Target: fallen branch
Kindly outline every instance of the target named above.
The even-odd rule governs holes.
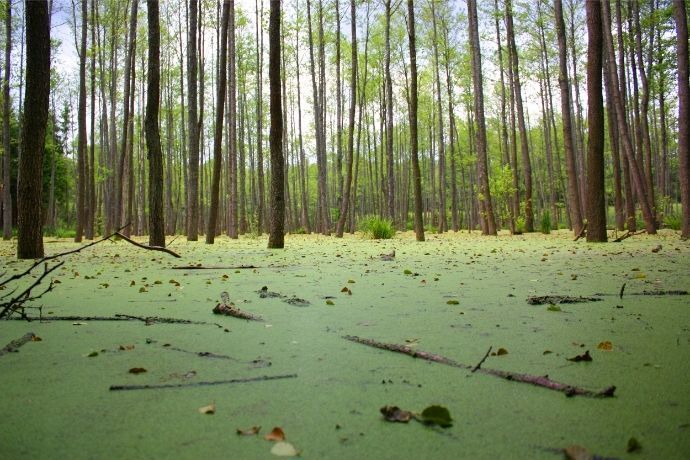
[[[585,297],[579,296],[575,297],[571,296],[551,295],[547,295],[545,296],[529,296],[527,299],[527,303],[531,305],[556,304],[568,304],[579,303],[594,302],[604,300],[597,297]]]
[[[578,241],[581,238],[586,235],[587,227],[587,223],[585,223],[580,231],[576,236],[574,240],[574,241]]]
[[[482,364],[483,364],[488,357],[492,349],[492,346],[490,346],[483,358],[477,363],[477,365],[472,368],[471,372],[473,373],[480,369]]]
[[[23,336],[18,339],[13,340],[0,350],[0,357],[4,355],[9,353],[18,351],[17,349],[26,343],[33,340],[37,336],[32,332],[28,332]]]
[[[222,385],[227,384],[244,383],[275,380],[292,378],[296,378],[298,374],[289,374],[285,375],[263,376],[258,377],[231,379],[227,380],[207,381],[184,383],[158,384],[144,385],[111,385],[109,388],[110,391],[133,390],[163,389],[172,388],[180,388],[204,386]]]
[[[252,269],[260,268],[260,267],[253,265],[224,266],[213,266],[191,265],[185,266],[175,266],[171,267],[172,269],[187,270],[204,270],[208,269],[219,270],[229,270]]]
[[[477,372],[495,376],[508,380],[531,384],[537,386],[564,393],[566,396],[613,397],[616,386],[611,386],[598,391],[583,388],[554,381],[545,376],[536,376],[534,375],[493,369],[479,368]],[[413,349],[404,345],[384,343],[369,339],[347,335],[342,338],[358,343],[381,349],[405,354],[409,356],[443,364],[453,367],[469,370],[473,369],[471,366],[457,362],[447,357]]]
[[[213,313],[228,316],[234,317],[247,320],[263,322],[264,321],[262,317],[244,311],[238,308],[233,304],[219,303],[213,309]]]
[[[39,321],[71,321],[75,322],[88,321],[143,321],[147,326],[155,323],[178,324],[212,325],[223,328],[220,324],[208,322],[174,318],[156,317],[141,317],[121,314],[117,314],[113,316],[45,316],[26,316],[14,318],[9,318],[14,320]]]
[[[615,242],[621,242],[626,239],[630,237],[644,233],[645,233],[645,230],[640,230],[642,231],[634,232],[628,231],[624,234],[612,241]]]
[[[177,258],[181,258],[181,256],[175,252],[165,247],[159,246],[151,246],[142,244],[135,241],[126,236],[118,231],[114,235],[134,245],[143,249],[150,250],[159,251],[167,253]]]

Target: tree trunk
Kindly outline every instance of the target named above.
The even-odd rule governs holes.
[[[214,132],[213,161],[213,174],[211,188],[211,201],[207,228],[206,241],[207,244],[213,244],[215,239],[219,204],[220,182],[222,163],[222,140],[223,122],[227,80],[227,41],[230,10],[230,0],[223,0],[220,40],[220,50],[219,71],[216,100],[216,108]]]
[[[270,210],[270,223],[268,248],[284,248],[284,241],[285,198],[284,177],[284,157],[282,137],[283,133],[283,121],[281,103],[280,48],[280,22],[281,0],[271,0],[270,5],[269,30],[269,73],[270,95],[270,131],[269,136],[271,165]]]
[[[357,92],[357,49],[356,26],[356,5],[355,0],[351,0],[351,37],[352,41],[351,52],[350,104],[349,111],[348,142],[348,147],[346,165],[346,176],[344,186],[344,191],[340,208],[340,215],[337,223],[336,236],[342,239],[344,232],[345,222],[348,215],[351,191],[353,171],[354,143],[355,116]]]
[[[25,3],[26,27],[26,80],[24,104],[24,120],[22,128],[22,154],[19,161],[18,202],[18,233],[17,256],[20,259],[42,258],[44,254],[42,234],[43,225],[42,206],[42,176],[43,154],[49,103],[50,83],[50,20],[49,3],[45,1],[30,1]]]
[[[81,38],[79,54],[79,88],[78,111],[78,132],[77,165],[78,174],[77,181],[77,201],[76,205],[77,223],[74,241],[81,243],[85,227],[86,183],[86,169],[85,165],[87,144],[86,119],[86,55],[87,33],[87,0],[81,0]]]
[[[189,5],[189,15],[187,49],[187,120],[189,163],[187,198],[186,232],[188,241],[198,241],[199,203],[199,142],[197,104],[197,64],[198,60],[197,51],[198,0],[190,0]]]
[[[607,242],[606,221],[604,171],[604,119],[602,85],[602,24],[601,11],[598,0],[586,0],[586,7],[588,36],[587,65],[588,124],[589,128],[587,159],[588,180],[587,185],[587,216],[588,220],[587,241],[592,242]]]
[[[230,6],[228,32],[228,89],[229,93],[228,102],[229,128],[228,133],[229,147],[228,152],[230,175],[228,184],[230,199],[228,212],[229,214],[229,223],[228,236],[233,239],[237,239],[239,230],[238,213],[238,203],[237,174],[238,165],[237,156],[237,108],[236,49],[235,24],[235,2],[232,0]]]
[[[431,6],[434,46],[433,44],[434,62],[434,68],[436,88],[438,127],[438,145],[439,183],[439,219],[438,232],[442,233],[447,231],[446,194],[446,166],[445,143],[442,96],[440,74],[438,34],[437,29],[437,16],[435,6],[435,2],[431,2]]]
[[[391,0],[385,0],[384,4],[385,8],[385,77],[386,99],[386,146],[387,168],[387,190],[388,194],[387,199],[388,214],[395,225],[396,216],[395,209],[395,183],[393,155],[393,105],[392,82],[390,67],[390,37],[391,4]]]
[[[9,0],[6,4],[5,19],[6,35],[4,69],[3,82],[3,166],[2,187],[2,203],[3,213],[2,217],[3,223],[3,240],[10,240],[12,236],[12,218],[11,178],[10,174],[11,168],[10,119],[11,108],[10,97],[10,84],[12,37],[12,14],[11,3]]]
[[[311,232],[309,221],[307,191],[307,165],[303,142],[302,123],[301,96],[300,70],[301,66],[299,55],[299,24],[296,25],[295,32],[295,47],[296,77],[297,83],[296,87],[297,93],[298,131],[299,154],[300,164],[300,197],[301,207],[300,220],[302,228],[307,234]]]
[[[410,61],[410,149],[412,161],[415,205],[415,225],[416,241],[425,241],[422,211],[421,176],[418,155],[418,83],[416,53],[416,41],[414,11],[414,0],[408,0],[408,30]]]
[[[491,235],[497,234],[489,185],[488,174],[486,127],[485,123],[483,89],[481,55],[476,0],[468,0],[469,36],[472,67],[472,73],[474,100],[474,111],[476,127],[477,173],[483,211],[482,220],[486,223],[483,227],[484,234]]]
[[[257,95],[256,102],[257,141],[256,146],[258,194],[257,213],[257,231],[258,235],[262,234],[265,224],[265,196],[263,154],[263,55],[263,34],[259,33],[261,23],[263,16],[263,3],[261,3],[261,15],[259,7],[259,0],[257,0],[255,12],[256,30],[256,45],[257,49],[256,56],[256,65],[257,69],[256,84]]]
[[[684,0],[674,0],[674,16],[676,25],[678,80],[679,114],[678,125],[679,123],[678,144],[679,168],[681,191],[682,215],[681,237],[685,239],[690,238],[690,94],[688,60],[688,35],[687,14]]]

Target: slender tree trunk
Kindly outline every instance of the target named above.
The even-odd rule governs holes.
[[[91,46],[93,50],[90,61],[90,90],[91,94],[90,121],[90,136],[91,142],[86,171],[86,204],[85,235],[86,239],[92,240],[95,232],[96,200],[95,173],[96,173],[95,156],[95,148],[96,140],[95,136],[96,114],[96,84],[95,80],[96,74],[95,36],[96,32],[95,15],[95,1],[91,0]]]
[[[588,37],[587,64],[588,123],[589,127],[587,162],[588,177],[587,190],[587,215],[588,219],[587,242],[607,242],[604,175],[604,117],[602,87],[602,22],[601,11],[598,0],[586,0],[586,6]]]
[[[78,174],[77,181],[77,201],[76,205],[77,223],[74,241],[81,243],[85,227],[86,183],[86,167],[85,167],[87,143],[86,120],[86,56],[87,34],[87,0],[81,0],[81,38],[79,54],[79,90],[78,113],[78,132],[77,165]]]
[[[210,206],[206,238],[206,244],[213,244],[215,239],[218,215],[220,187],[220,180],[222,165],[222,137],[225,101],[227,81],[227,40],[229,23],[230,7],[230,0],[223,0],[220,40],[220,49],[219,72],[217,88],[215,124],[214,131],[214,151],[213,174],[211,188],[211,202]]]
[[[458,201],[458,195],[456,171],[455,130],[455,123],[453,85],[450,67],[450,49],[448,27],[446,22],[442,19],[442,24],[444,31],[444,61],[446,77],[446,84],[448,95],[449,129],[449,142],[451,166],[451,215],[452,229],[455,233],[459,230]],[[505,98],[503,98],[503,110],[505,107]]]
[[[10,118],[11,109],[10,98],[10,79],[11,65],[12,35],[12,6],[10,1],[6,1],[5,22],[6,33],[3,85],[3,167],[2,188],[3,228],[3,240],[9,240],[12,236],[12,222],[13,218],[12,213],[11,180],[10,176],[11,168]]]
[[[165,234],[163,196],[163,158],[160,140],[159,123],[160,89],[160,43],[159,4],[158,0],[147,0],[148,24],[148,59],[147,82],[147,96],[145,124],[147,154],[149,163],[149,245],[165,247]]]
[[[385,77],[386,99],[386,146],[387,168],[387,202],[388,212],[394,224],[396,219],[395,206],[395,183],[393,153],[393,104],[392,81],[390,68],[391,56],[390,39],[391,17],[392,13],[391,8],[391,0],[384,0],[385,12]]]
[[[674,16],[676,25],[678,78],[679,116],[678,122],[679,126],[678,141],[679,168],[681,191],[682,215],[681,238],[686,239],[690,238],[690,99],[688,38],[687,12],[684,0],[674,0]]]
[[[408,0],[408,31],[410,62],[410,150],[412,159],[413,177],[413,181],[415,204],[415,226],[416,239],[421,242],[425,240],[424,231],[421,185],[421,175],[418,156],[418,78],[417,73],[416,40],[414,10],[414,0]]]
[[[616,230],[623,230],[625,227],[625,217],[623,204],[622,187],[622,179],[620,159],[620,141],[617,128],[615,106],[611,103],[612,97],[612,91],[609,66],[610,65],[608,56],[604,55],[604,81],[607,104],[607,110],[610,142],[612,157],[614,181],[614,201]]]
[[[271,0],[270,5],[269,28],[269,71],[270,93],[270,131],[269,135],[271,166],[270,209],[270,223],[268,248],[284,248],[284,240],[285,200],[284,175],[284,157],[282,137],[283,133],[283,123],[281,103],[280,48],[280,22],[281,0]]]
[[[297,83],[296,87],[297,93],[298,131],[299,152],[300,164],[300,186],[301,208],[300,221],[302,227],[306,233],[311,233],[311,228],[309,222],[309,217],[307,193],[307,173],[308,175],[307,165],[303,142],[302,123],[301,94],[300,72],[301,66],[299,55],[299,22],[295,29],[295,47],[296,77]]]
[[[345,222],[348,215],[352,183],[353,169],[354,145],[355,114],[356,110],[357,89],[357,49],[356,26],[356,5],[355,0],[351,0],[351,37],[352,41],[351,52],[350,104],[349,111],[348,142],[348,147],[346,165],[346,174],[343,197],[340,207],[340,215],[337,223],[336,236],[342,239],[344,232]]]
[[[433,48],[435,73],[436,93],[438,116],[438,151],[439,157],[438,161],[439,165],[439,221],[438,232],[442,233],[447,231],[446,196],[446,190],[447,186],[446,179],[446,165],[445,142],[442,97],[442,90],[440,77],[439,50],[437,27],[437,16],[435,6],[435,2],[431,2],[431,7],[434,44]]]
[[[30,1],[25,4],[27,54],[26,59],[26,79],[24,105],[24,120],[22,128],[22,154],[19,161],[18,200],[18,233],[17,256],[20,259],[42,258],[44,254],[42,234],[43,225],[42,206],[42,177],[43,153],[49,104],[50,82],[50,20],[49,3],[45,1]]]
[[[229,128],[228,133],[229,143],[228,156],[229,158],[230,174],[228,187],[230,192],[229,213],[229,227],[228,234],[230,238],[237,239],[239,230],[238,213],[238,204],[237,171],[238,166],[237,155],[237,102],[236,98],[237,90],[236,67],[236,47],[235,24],[235,1],[231,0],[230,5],[228,32],[228,66],[229,104],[228,108],[229,114]]]
[[[186,232],[188,241],[197,241],[199,225],[199,141],[197,105],[197,64],[198,60],[197,51],[198,0],[190,0],[189,5],[189,21],[187,29],[188,38],[187,43],[187,122],[189,162],[189,169],[188,178],[189,186],[187,190],[187,212],[186,221],[187,227]]]
[[[491,235],[497,235],[488,177],[487,146],[483,91],[482,70],[477,11],[477,5],[476,0],[468,0],[469,36],[472,67],[472,73],[474,100],[474,112],[476,128],[477,172],[477,176],[479,183],[479,190],[482,195],[481,199],[483,211],[482,220],[486,223],[483,227],[484,234]]]

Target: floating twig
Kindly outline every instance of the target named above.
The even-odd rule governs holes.
[[[170,267],[171,269],[186,270],[207,270],[205,269],[214,270],[231,270],[252,269],[261,268],[254,265],[248,265],[226,266],[214,266],[192,265],[187,265],[185,266],[176,266]]]
[[[150,250],[159,251],[167,253],[177,258],[181,258],[181,256],[168,248],[160,246],[151,246],[142,244],[137,242],[126,236],[118,231],[114,235],[134,245],[143,249]]]
[[[626,283],[624,282],[620,289],[619,298],[622,299],[624,294],[625,286],[626,288]]]
[[[10,342],[4,347],[0,351],[0,357],[6,354],[17,351],[17,349],[26,343],[35,339],[36,335],[32,332],[28,332],[23,336]]]
[[[262,381],[278,380],[281,379],[296,378],[298,374],[287,374],[285,375],[263,376],[247,378],[241,378],[225,380],[207,381],[184,383],[180,383],[141,385],[111,385],[109,388],[110,391],[133,390],[166,389],[169,388],[182,388],[204,386],[222,385],[227,384],[246,383]]]
[[[642,231],[634,232],[628,231],[624,234],[612,241],[615,242],[621,242],[626,239],[630,237],[644,233],[645,233],[645,230],[640,230]]]
[[[604,300],[597,297],[585,297],[579,296],[575,297],[571,296],[551,295],[547,295],[545,296],[529,296],[527,299],[527,303],[531,305],[556,304],[568,304],[579,303],[594,302]]]
[[[483,364],[488,357],[492,349],[492,346],[490,346],[483,358],[477,363],[477,365],[472,368],[471,372],[473,373],[480,369],[482,364]]]
[[[615,386],[610,386],[598,391],[579,387],[551,380],[546,376],[538,376],[529,374],[485,368],[480,368],[476,371],[481,373],[491,375],[513,381],[522,382],[556,391],[562,392],[567,396],[612,397],[616,388]],[[381,349],[405,354],[409,356],[443,364],[453,367],[469,370],[472,370],[472,366],[460,363],[444,356],[413,349],[404,345],[384,343],[369,339],[347,335],[342,338],[358,343]]]

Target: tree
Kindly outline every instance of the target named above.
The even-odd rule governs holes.
[[[18,259],[42,258],[44,254],[42,234],[43,225],[42,206],[42,179],[43,153],[48,115],[50,87],[50,14],[48,1],[26,1],[26,81],[24,103],[24,122],[22,128],[22,154],[19,161],[18,200],[18,238],[17,255]]]
[[[79,53],[79,91],[78,114],[78,132],[77,165],[78,174],[77,183],[77,224],[75,238],[75,242],[81,242],[84,230],[86,217],[85,209],[86,205],[86,167],[85,163],[86,159],[87,144],[86,121],[86,61],[87,29],[87,0],[81,0],[82,11],[81,18],[81,41]]]
[[[336,234],[337,237],[343,237],[345,222],[348,215],[348,211],[350,200],[353,173],[354,139],[355,117],[357,93],[356,89],[357,83],[357,48],[356,25],[356,7],[355,0],[351,0],[351,35],[352,39],[351,56],[350,100],[348,134],[348,147],[346,165],[346,176],[344,184],[344,191],[340,208],[340,215],[337,223]]]
[[[418,82],[416,52],[416,40],[414,10],[414,0],[408,0],[408,31],[410,62],[410,112],[409,116],[410,128],[410,153],[412,160],[414,197],[415,203],[415,215],[414,219],[415,225],[416,241],[425,241],[422,209],[421,176],[418,154]]]
[[[159,4],[158,0],[147,0],[148,14],[148,48],[147,97],[145,121],[146,142],[149,164],[149,245],[165,247],[165,235],[163,197],[163,161],[159,129],[160,83],[160,41]]]
[[[572,111],[570,86],[568,73],[565,25],[563,17],[562,0],[555,0],[554,3],[559,55],[559,83],[561,98],[561,111],[565,151],[568,185],[568,196],[570,215],[570,221],[575,234],[579,235],[582,229],[582,215],[580,201],[578,178],[575,153],[573,126],[571,115]]]
[[[393,158],[393,107],[392,80],[390,68],[391,56],[390,41],[391,17],[392,13],[391,4],[391,0],[384,0],[385,12],[385,83],[386,105],[386,147],[387,169],[387,190],[388,194],[387,201],[387,206],[389,214],[394,224],[396,219],[395,204],[395,180]]]
[[[269,28],[269,74],[270,96],[270,127],[269,138],[271,163],[270,206],[270,223],[268,248],[284,248],[284,226],[285,212],[284,179],[283,124],[281,101],[281,74],[280,69],[281,61],[280,30],[281,0],[271,0],[270,5]]]
[[[198,241],[199,219],[199,138],[197,104],[197,89],[198,85],[197,78],[197,30],[198,0],[190,0],[189,5],[189,18],[187,48],[187,103],[188,117],[187,122],[189,162],[189,171],[187,195],[187,241]]]
[[[230,196],[228,213],[229,215],[229,223],[228,236],[233,239],[237,239],[239,230],[238,207],[238,190],[237,186],[238,182],[237,139],[237,105],[236,96],[237,92],[236,65],[235,4],[232,0],[230,6],[228,32],[228,94],[228,117],[229,121],[228,134],[228,153],[230,174],[228,187]]]
[[[486,127],[485,120],[480,43],[479,38],[477,10],[476,0],[467,0],[468,9],[470,45],[472,64],[472,73],[474,100],[474,112],[476,128],[477,172],[481,196],[482,219],[487,223],[482,227],[485,234],[492,235],[497,234],[489,185],[488,174]]]
[[[219,203],[220,181],[222,162],[222,140],[223,122],[227,80],[227,42],[230,8],[230,0],[223,0],[220,40],[220,49],[219,72],[216,100],[216,108],[213,153],[213,174],[211,188],[211,205],[210,205],[206,239],[206,244],[213,244],[215,237]]]
[[[2,185],[0,189],[2,189],[3,227],[3,240],[9,240],[12,235],[12,209],[11,186],[11,154],[10,131],[10,115],[11,111],[10,96],[10,82],[12,38],[12,18],[11,1],[6,1],[7,6],[5,22],[6,32],[5,54],[3,82],[3,169]]]
[[[598,0],[587,0],[586,7],[588,38],[587,61],[587,83],[589,136],[587,158],[588,181],[587,186],[587,212],[588,222],[587,241],[594,242],[607,242],[606,223],[606,215],[604,189],[604,117],[602,87],[602,71],[603,67],[602,56],[602,15]]]
[[[679,111],[678,123],[679,127],[678,140],[678,149],[680,181],[681,187],[682,217],[681,238],[686,239],[690,238],[690,101],[688,37],[687,12],[684,0],[674,0],[674,16],[676,25],[677,49],[678,83]]]

